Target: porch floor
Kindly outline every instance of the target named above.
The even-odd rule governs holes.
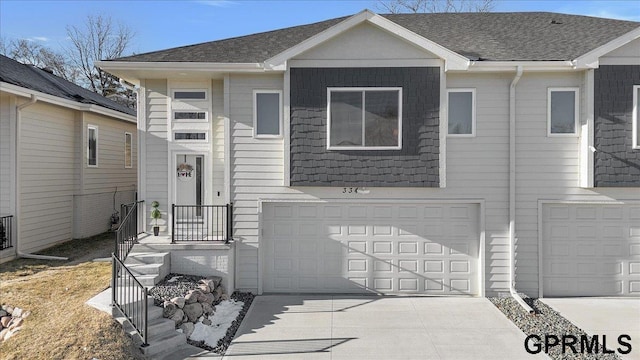
[[[223,241],[187,241],[172,243],[171,240],[171,235],[165,235],[161,234],[157,237],[152,234],[144,233],[138,236],[138,250],[155,251],[184,250],[194,250],[199,249],[206,250],[231,249],[233,242],[227,244]]]

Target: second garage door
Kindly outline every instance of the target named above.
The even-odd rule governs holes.
[[[448,295],[460,294],[475,295],[479,293],[479,253],[480,233],[478,204],[412,204],[408,205],[386,204],[308,203],[265,203],[263,207],[261,247],[263,245],[263,291],[281,293],[313,292],[318,293],[418,293]]]

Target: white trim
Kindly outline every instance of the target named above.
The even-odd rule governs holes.
[[[636,39],[640,38],[640,27],[639,27],[597,48],[592,50],[577,58],[572,62],[575,67],[579,69],[590,68],[599,68],[599,58],[604,55],[618,48],[623,46]]]
[[[136,123],[136,116],[127,114],[98,105],[92,104],[85,104],[65,99],[52,95],[28,89],[4,82],[0,82],[0,90],[5,92],[24,97],[36,96],[39,102],[40,101],[76,110],[90,112],[107,116],[120,120]]]
[[[253,137],[257,139],[278,139],[283,137],[283,93],[281,90],[265,89],[253,89],[253,116],[252,114],[253,121]],[[258,112],[257,105],[257,94],[278,94],[278,134],[258,134],[257,131],[258,126],[257,125],[258,120],[257,117]]]
[[[285,70],[287,61],[292,58],[338,35],[366,21],[403,39],[410,43],[439,57],[445,60],[445,65],[446,69],[464,70],[469,67],[469,60],[465,57],[450,50],[407,29],[387,19],[368,10],[364,10],[329,28],[264,61],[265,68],[270,68],[276,70]]]
[[[109,72],[121,70],[147,70],[168,71],[183,70],[208,71],[206,72],[219,71],[250,72],[264,72],[265,70],[261,63],[227,63],[205,62],[147,62],[141,61],[137,62],[121,61],[96,61],[94,64],[105,71]]]
[[[512,72],[519,66],[523,67],[523,71],[531,72],[534,71],[580,71],[576,69],[571,61],[472,61],[468,69],[469,72]]]
[[[447,73],[444,68],[444,66],[440,66],[439,69],[440,74],[439,95],[439,109],[440,107],[439,116],[439,139],[440,143],[439,150],[439,188],[446,188],[447,184],[447,147],[448,113],[446,95],[447,77]]]
[[[86,162],[86,166],[90,168],[98,168],[99,166],[99,129],[97,125],[88,124],[87,126],[87,130],[86,135],[87,133],[86,152],[87,158]],[[89,163],[89,155],[90,147],[89,149],[90,130],[94,130],[95,134],[95,139],[96,139],[95,143],[96,151],[95,149],[96,155],[96,164],[93,165]]]
[[[448,88],[447,91],[447,137],[458,137],[462,138],[475,137],[476,135],[476,88]],[[449,94],[453,92],[471,93],[472,99],[471,107],[472,105],[471,114],[471,134],[453,134],[449,133],[448,128],[448,117],[450,114],[448,110],[449,108]]]
[[[441,59],[349,59],[341,60],[335,59],[309,60],[294,59],[287,61],[288,68],[334,68],[357,67],[434,67],[443,66],[443,63]]]
[[[580,87],[549,87],[547,93],[547,137],[575,137],[579,136],[579,132],[578,132],[580,125],[579,121],[580,117],[580,109],[579,105]],[[553,92],[567,92],[570,91],[574,92],[574,133],[551,133],[551,96]]]
[[[544,294],[543,290],[544,286],[544,261],[543,257],[544,253],[543,244],[543,206],[551,204],[576,205],[600,205],[604,206],[609,205],[640,205],[640,200],[627,200],[623,199],[619,200],[604,200],[600,201],[588,200],[583,201],[577,200],[557,200],[539,199],[537,208],[538,222],[537,226],[538,238],[538,292],[538,298],[543,298]]]
[[[132,168],[133,162],[133,140],[132,133],[130,132],[124,132],[125,137],[124,146],[124,168]],[[129,157],[130,163],[128,167],[127,165],[127,135],[128,135],[130,139],[129,152]]]
[[[225,203],[232,203],[231,190],[231,155],[232,139],[231,135],[232,129],[232,122],[230,118],[230,77],[227,73],[224,78],[223,85],[223,102],[224,124],[224,187]]]
[[[445,204],[477,204],[479,208],[478,211],[478,232],[480,236],[478,244],[478,286],[477,293],[472,296],[485,297],[486,293],[486,288],[485,284],[486,276],[485,272],[486,242],[486,205],[484,199],[470,198],[468,199],[430,199],[426,200],[420,199],[360,199],[356,202],[363,204],[396,204],[400,203],[412,205]],[[259,230],[263,228],[263,204],[294,203],[306,203],[310,204],[337,203],[341,204],[348,203],[354,203],[354,199],[336,198],[310,199],[287,199],[265,198],[258,198],[258,224]],[[257,291],[260,296],[263,291],[264,273],[263,269],[264,263],[264,246],[262,230],[258,232],[258,287]]]
[[[147,137],[146,125],[147,121],[146,116],[146,105],[147,99],[146,92],[147,92],[145,80],[141,80],[137,93],[137,116],[138,120],[137,125],[137,168],[138,190],[141,196],[139,196],[138,200],[147,200],[146,186],[147,182],[146,150],[146,135]],[[142,203],[143,209],[143,220],[142,229],[145,233],[147,230],[147,201]]]
[[[640,135],[640,85],[633,85],[633,106],[632,111],[633,111],[632,115],[633,143],[633,149],[640,149],[640,143],[639,139]]]
[[[593,188],[594,154],[590,149],[593,148],[594,140],[593,136],[594,104],[594,69],[587,69],[584,74],[584,82],[585,86],[583,94],[586,120],[581,123],[580,138],[580,175],[579,186],[585,188]]]
[[[637,65],[635,66],[640,65],[640,57],[606,57],[599,60],[599,65]]]
[[[283,186],[288,187],[290,186],[290,159],[291,155],[290,146],[290,102],[290,69],[288,66],[284,76],[284,82],[283,87],[284,91],[283,96],[283,135],[284,139],[283,144],[284,177]]]
[[[402,87],[327,87],[327,126],[326,130],[327,134],[327,150],[398,150],[402,149],[402,139],[403,135],[402,130],[402,101],[403,103]],[[398,146],[331,146],[331,91],[340,92],[362,92],[362,139],[364,144],[365,136],[365,96],[366,92],[385,91],[398,91]]]

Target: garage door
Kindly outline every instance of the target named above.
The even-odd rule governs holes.
[[[480,232],[478,223],[479,204],[434,204],[412,205],[320,203],[269,203],[263,205],[262,243],[263,247],[263,291],[286,293],[310,292],[323,293],[422,293],[448,295],[455,294],[479,294],[478,260]]]
[[[593,205],[585,204],[575,205],[553,204],[543,206],[543,296],[640,296],[640,205]]]

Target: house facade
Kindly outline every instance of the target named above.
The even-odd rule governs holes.
[[[111,215],[120,211],[120,204],[134,201],[137,184],[137,138],[135,112],[34,66],[24,65],[1,55],[0,89],[0,214],[3,218],[3,245],[0,254],[0,261],[7,261],[24,254],[30,254],[64,241],[92,236],[111,230]]]
[[[350,17],[102,62],[102,68],[139,86],[139,198],[160,203],[162,233],[176,237],[185,218],[202,216],[178,214],[171,205],[233,205],[232,244],[214,256],[202,251],[191,259],[227,273],[233,288],[261,293],[364,293],[492,296],[516,290],[531,296],[640,296],[640,157],[638,121],[640,78],[640,23],[549,13],[419,14],[382,15],[364,11]],[[147,231],[154,225],[148,218]]]

